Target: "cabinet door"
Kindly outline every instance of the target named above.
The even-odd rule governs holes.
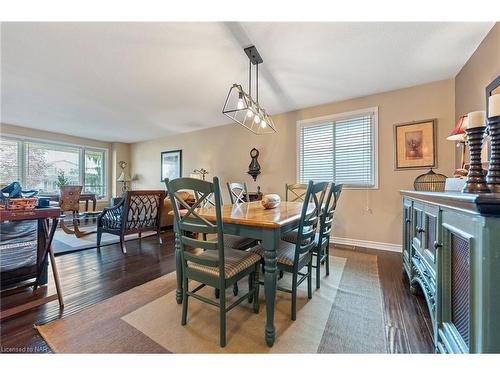
[[[403,225],[402,236],[403,234],[402,243],[402,250],[403,264],[404,270],[407,274],[409,279],[411,280],[411,259],[412,237],[412,210],[413,202],[406,198],[403,201]]]
[[[439,319],[438,330],[438,342],[450,353],[465,353],[470,352],[470,348],[474,347],[471,323],[471,273],[473,246],[475,238],[475,222],[467,216],[456,213],[445,211],[443,215],[442,234],[442,249],[438,251],[438,262],[440,269],[439,285],[440,295],[438,299],[438,315]]]
[[[424,205],[422,202],[416,201],[413,203],[412,218],[411,222],[412,244],[413,248],[418,251],[421,251],[422,247],[423,234],[424,228],[423,230]]]
[[[421,249],[422,251],[422,255],[431,274],[432,279],[436,277],[436,252],[441,240],[441,235],[440,231],[441,225],[441,209],[437,206],[425,204],[423,215],[423,232]]]

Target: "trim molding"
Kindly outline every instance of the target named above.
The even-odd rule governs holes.
[[[347,238],[337,237],[330,237],[330,243],[341,245],[345,245],[362,247],[371,249],[387,251],[398,252],[402,252],[402,246],[398,244],[380,242],[363,240]]]

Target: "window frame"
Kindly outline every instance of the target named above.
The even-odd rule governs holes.
[[[328,122],[333,122],[341,120],[345,120],[363,115],[373,115],[373,166],[374,182],[373,186],[360,186],[344,185],[344,189],[351,190],[379,190],[379,175],[378,126],[378,106],[361,109],[312,118],[303,119],[296,122],[296,181],[300,183],[301,157],[301,132],[303,128],[312,127],[322,125]]]
[[[26,143],[37,143],[52,146],[65,146],[78,148],[79,154],[79,176],[80,184],[84,187],[85,183],[84,179],[85,171],[85,151],[95,151],[104,153],[103,172],[104,189],[105,195],[102,197],[98,198],[98,201],[105,201],[109,200],[110,194],[109,177],[108,173],[109,165],[109,149],[107,148],[98,147],[75,143],[60,141],[54,141],[33,137],[21,136],[13,134],[1,133],[0,136],[8,140],[19,142],[18,153],[18,174],[20,177],[20,181],[23,186],[25,185],[27,169],[26,168]],[[51,194],[49,191],[43,194]],[[56,192],[51,192],[55,194]]]

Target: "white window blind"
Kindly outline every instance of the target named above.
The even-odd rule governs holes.
[[[346,114],[342,114],[300,122],[298,126],[298,132],[299,142],[298,175],[300,183],[306,183],[310,180],[317,181],[332,181],[338,184],[343,184],[348,187],[361,188],[375,188],[377,183],[376,168],[376,135],[377,113],[376,108]]]

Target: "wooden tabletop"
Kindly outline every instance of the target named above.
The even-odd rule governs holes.
[[[58,218],[60,215],[60,208],[58,207],[56,208],[43,208],[31,210],[0,210],[0,221],[11,221],[32,220],[48,218]]]
[[[303,202],[281,202],[279,206],[273,209],[264,209],[260,201],[237,204],[228,204],[222,206],[223,223],[240,224],[238,225],[268,228],[278,228],[299,220],[301,213]],[[195,211],[205,218],[210,221],[216,221],[215,207],[199,209]],[[187,210],[180,210],[182,215]],[[310,205],[310,210],[313,210],[313,205]]]

